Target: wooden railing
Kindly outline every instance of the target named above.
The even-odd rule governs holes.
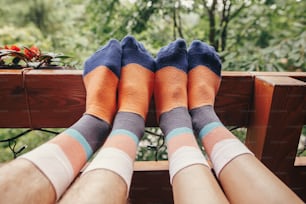
[[[243,127],[247,128],[246,144],[264,164],[282,180],[306,202],[306,157],[296,157],[297,148],[302,128],[306,123],[306,73],[298,72],[279,72],[275,73],[265,72],[222,72],[222,83],[216,99],[215,109],[218,115],[225,125]],[[38,128],[69,127],[82,115],[85,109],[85,91],[82,80],[82,71],[62,70],[0,70],[0,127],[11,128],[19,128],[23,127]],[[169,181],[167,161],[149,161],[145,162],[135,162],[135,170],[131,186],[130,199],[132,203],[172,203],[172,193]],[[152,127],[157,126],[154,107],[154,103],[152,101],[146,125]]]

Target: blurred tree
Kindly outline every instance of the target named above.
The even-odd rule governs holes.
[[[305,36],[304,32],[305,22],[305,1],[293,0],[281,0],[277,1],[259,0],[174,0],[167,1],[165,0],[138,1],[118,0],[113,0],[106,3],[100,0],[91,0],[88,5],[88,10],[92,11],[88,18],[87,23],[96,37],[99,43],[103,43],[112,37],[120,39],[125,35],[129,33],[134,35],[140,40],[144,42],[149,50],[156,54],[161,46],[165,45],[178,37],[184,38],[189,42],[195,39],[199,39],[208,42],[219,51],[224,62],[224,70],[268,71],[281,71],[285,70],[294,71],[305,71]]]

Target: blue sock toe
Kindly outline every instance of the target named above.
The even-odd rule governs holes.
[[[153,73],[155,70],[155,64],[154,60],[149,52],[145,49],[143,45],[136,40],[133,36],[127,36],[121,41],[122,53],[122,67],[123,67],[131,63],[135,63],[140,65],[152,71]]]
[[[185,72],[187,72],[188,65],[186,44],[184,40],[183,39],[179,39],[162,48],[161,49],[158,54],[156,60],[156,66],[157,70],[158,70],[164,67],[170,66],[175,67]]]
[[[84,68],[83,76],[87,75],[90,72],[99,66],[103,66],[103,65],[109,68],[118,78],[120,77],[121,65],[121,60],[122,50],[119,41],[113,39],[109,41],[107,45],[106,45],[101,48],[85,61]]]
[[[221,70],[222,66],[221,64],[221,60],[218,54],[213,47],[206,44],[198,40],[196,40],[192,42],[188,51],[188,66],[189,64],[188,71],[189,71],[199,65],[203,65],[209,68],[210,69],[219,76],[221,75]]]

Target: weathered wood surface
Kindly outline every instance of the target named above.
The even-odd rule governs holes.
[[[306,83],[286,76],[258,76],[255,78],[254,95],[254,104],[251,116],[250,124],[248,126],[248,131],[246,139],[246,144],[263,163],[305,200],[306,198],[306,166],[294,166],[296,158],[297,148],[302,128],[304,124],[306,116]]]
[[[30,127],[34,128],[45,127],[67,127],[73,124],[85,111],[85,89],[82,80],[82,72],[74,70],[30,70],[23,73],[19,71],[4,72],[0,71],[0,94],[1,98],[0,105],[0,127]],[[246,126],[248,121],[248,113],[252,100],[253,78],[250,74],[241,72],[224,72],[221,86],[215,104],[217,113],[226,125]],[[147,126],[158,126],[156,120],[154,107],[154,103],[152,100],[147,122]]]
[[[297,145],[302,126],[306,124],[306,73],[283,72],[279,73],[261,72],[222,72],[222,82],[215,104],[216,112],[225,125],[244,127],[248,128],[246,143],[259,159],[280,178],[306,202],[306,158],[296,158]],[[51,127],[68,127],[76,121],[83,113],[85,109],[85,90],[82,80],[82,71],[52,70],[29,70],[23,71],[17,70],[0,70],[0,127],[30,127],[34,128]],[[169,183],[168,162],[136,162],[130,193],[130,203],[173,203],[171,188]],[[151,126],[157,126],[153,99],[152,101],[146,125]]]
[[[129,199],[130,203],[135,204],[155,203],[162,204],[169,204],[173,203],[172,188],[170,184],[170,181],[168,169],[168,161],[157,161],[159,162],[151,161],[146,162],[135,162],[133,178],[132,179],[131,187],[129,195]]]
[[[13,126],[18,127],[28,127],[28,116],[26,98],[24,92],[22,75],[20,70],[1,70],[0,77],[0,127],[11,127]]]

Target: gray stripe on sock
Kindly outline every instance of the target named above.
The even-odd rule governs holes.
[[[94,152],[99,148],[105,140],[108,135],[110,131],[110,125],[104,121],[98,118],[88,114],[84,114],[74,125],[69,128],[71,128],[76,130],[82,134],[89,144]]]
[[[168,135],[168,133],[174,129],[178,128],[185,127],[192,129],[192,127],[191,118],[187,109],[188,108],[183,107],[179,107],[171,110],[162,114],[161,114],[160,118],[160,122],[159,122],[161,130],[163,131],[164,135]]]
[[[113,130],[119,129],[123,129],[134,133],[140,140],[144,133],[145,123],[145,122],[143,118],[139,115],[135,113],[129,112],[118,112],[115,118],[113,125]]]
[[[213,106],[209,105],[205,105],[207,106],[203,106],[196,108],[195,108],[189,111],[192,119],[193,128],[197,135],[199,135],[199,133],[203,127],[210,123],[215,122],[221,122],[215,112]]]

